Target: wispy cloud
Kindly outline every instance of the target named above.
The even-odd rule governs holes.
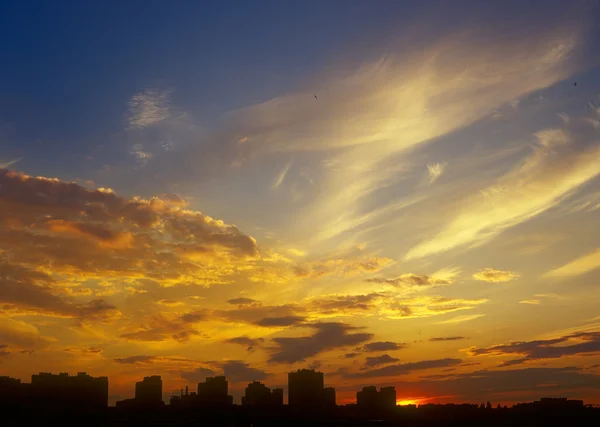
[[[528,156],[519,164],[493,184],[477,194],[468,196],[461,203],[463,207],[443,228],[434,238],[423,241],[409,250],[405,259],[412,259],[446,251],[461,246],[473,247],[484,243],[507,229],[523,222],[557,205],[581,185],[589,181],[600,173],[600,144],[594,144],[586,149],[577,150],[575,138],[564,129],[546,129],[535,134],[536,142]]]
[[[292,166],[292,162],[290,162],[286,164],[286,165],[281,171],[276,178],[272,185],[272,188],[275,189],[279,188],[284,181],[291,166]]]
[[[442,321],[436,322],[436,324],[450,324],[461,323],[476,319],[484,316],[484,314],[473,314],[471,315],[464,315],[458,316]]]
[[[446,168],[446,164],[444,163],[432,163],[427,165],[428,175],[430,184],[434,183],[442,174]]]
[[[567,277],[578,276],[600,268],[600,249],[597,250],[582,256],[560,267],[545,273],[544,277]]]
[[[4,161],[0,160],[0,169],[5,169],[17,163],[23,159],[21,158],[17,158],[19,159],[15,159],[8,161]]]
[[[128,120],[130,128],[143,128],[151,126],[160,122],[170,117],[171,111],[169,100],[170,91],[163,91],[156,89],[148,89],[134,95],[129,102],[129,116]]]

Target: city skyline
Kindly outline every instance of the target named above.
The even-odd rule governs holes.
[[[268,410],[278,406],[289,406],[309,412],[326,410],[338,406],[354,405],[360,408],[384,412],[394,407],[408,406],[410,407],[431,406],[431,403],[404,402],[396,398],[396,389],[392,386],[378,387],[374,385],[367,385],[356,391],[354,402],[336,402],[336,392],[334,387],[325,387],[324,376],[320,371],[302,368],[288,373],[287,396],[284,392],[284,388],[270,388],[261,381],[252,381],[247,384],[239,402],[235,401],[229,393],[227,376],[208,377],[197,383],[197,391],[190,391],[188,385],[180,389],[176,395],[172,391],[168,402],[164,400],[163,382],[160,375],[147,376],[134,384],[134,394],[126,399],[115,401],[116,405],[109,405],[108,376],[94,377],[85,372],[77,372],[76,376],[65,372],[55,374],[47,372],[32,374],[30,383],[6,376],[0,376],[0,403],[4,403],[10,398],[58,399],[55,404],[64,405],[80,410],[95,412],[111,406],[125,410],[160,408],[167,404],[179,410],[187,406],[192,407],[222,409],[232,406],[245,406],[261,408]],[[561,397],[543,397],[536,402],[518,402],[512,407],[518,407],[528,403],[551,402],[567,402],[576,407],[591,407],[600,408],[600,405],[584,404],[584,400]],[[481,403],[454,402],[450,405],[465,405],[492,409],[491,401],[480,395]],[[509,408],[497,403],[496,409]],[[17,386],[25,387],[24,391],[18,392]],[[31,394],[32,387],[37,389]],[[432,405],[445,406],[439,403]]]
[[[193,391],[207,377],[226,376],[230,393],[238,403],[248,383],[258,381],[287,395],[288,373],[305,368],[322,371],[339,404],[352,401],[364,386],[394,387],[398,403],[481,402],[481,398],[505,405],[556,395],[600,405],[600,95],[600,6],[598,0],[506,1],[331,0],[228,2],[180,1],[74,2],[4,1],[0,6],[0,33],[4,48],[0,85],[0,375],[28,381],[32,372],[80,372],[109,377],[109,404],[132,397],[136,381],[160,374],[164,401],[186,385]]]

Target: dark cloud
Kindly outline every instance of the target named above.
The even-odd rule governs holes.
[[[252,323],[258,326],[265,327],[284,327],[296,325],[300,324],[305,321],[306,318],[302,316],[285,316],[281,317],[264,318]]]
[[[103,352],[103,349],[100,347],[81,346],[77,347],[73,347],[65,348],[64,351],[75,355],[88,354],[99,354]]]
[[[120,358],[115,358],[114,361],[120,364],[138,364],[151,363],[157,359],[156,356],[139,355],[137,356],[131,356]]]
[[[270,375],[267,372],[250,366],[249,364],[242,361],[233,360],[216,364],[221,369],[228,380],[234,383],[241,382],[262,381]]]
[[[502,362],[502,363],[497,366],[499,367],[505,367],[517,365],[522,364],[528,361],[528,359],[524,358],[520,358],[522,359],[516,359]]]
[[[46,274],[26,267],[5,263],[0,263],[0,302],[7,304],[17,311],[33,312],[39,314],[53,316],[95,320],[109,320],[120,315],[119,310],[114,306],[101,299],[92,300],[86,304],[76,304],[58,295],[60,290],[57,286],[53,278]]]
[[[187,313],[181,316],[180,320],[185,323],[194,323],[206,320],[210,317],[209,313],[205,310],[201,311],[198,311]]]
[[[226,343],[229,343],[241,345],[247,347],[247,350],[250,351],[254,350],[254,348],[264,343],[264,338],[253,339],[246,336],[239,336],[241,337],[236,337],[225,340]]]
[[[8,346],[5,344],[0,344],[0,357],[4,357],[9,355],[10,353],[8,350]]]
[[[404,375],[414,371],[445,367],[457,365],[461,363],[461,359],[444,358],[446,359],[429,360],[414,362],[410,362],[402,364],[397,364],[369,370],[353,373],[347,373],[345,376],[349,378],[370,378],[394,376]]]
[[[225,322],[240,323],[254,324],[266,318],[284,318],[288,317],[299,316],[299,311],[303,311],[301,307],[295,304],[273,305],[249,304],[251,305],[240,305],[229,310],[215,310],[211,312],[211,317]]]
[[[236,298],[227,300],[228,304],[239,305],[247,305],[257,303],[257,301],[253,299],[249,298],[241,297],[240,298]]]
[[[402,286],[417,287],[439,285],[437,286],[445,285],[449,285],[455,282],[451,279],[443,279],[425,275],[418,275],[410,273],[406,273],[394,278],[373,278],[367,279],[367,282],[392,285],[397,287]]]
[[[269,361],[277,363],[293,363],[301,361],[325,351],[337,348],[356,345],[372,339],[373,335],[369,333],[361,332],[349,333],[360,329],[343,323],[335,323],[318,323],[305,326],[317,330],[313,335],[302,337],[289,338],[287,337],[272,339],[276,346],[273,350]]]
[[[134,341],[165,341],[171,339],[181,343],[188,341],[191,337],[201,335],[198,331],[190,327],[191,320],[186,321],[182,320],[183,316],[174,320],[171,320],[159,314],[148,317],[143,327],[136,331],[123,334],[120,337]]]
[[[556,358],[573,355],[588,354],[600,352],[600,332],[580,332],[553,339],[516,342],[508,344],[480,348],[473,347],[469,350],[469,354],[474,356],[485,355],[501,355],[518,354],[524,356],[521,361],[530,360]]]
[[[356,357],[360,355],[360,353],[354,352],[352,353],[348,353],[343,356],[343,358],[347,359],[351,359]]]
[[[402,349],[406,347],[406,343],[397,343],[389,341],[381,341],[377,342],[372,342],[365,345],[361,347],[362,351],[369,352],[389,351]]]
[[[459,336],[451,336],[449,337],[434,337],[429,339],[429,341],[434,342],[454,341],[469,339],[467,337]]]
[[[529,368],[517,369],[481,370],[468,373],[458,373],[440,375],[436,378],[430,377],[421,377],[417,382],[406,382],[396,381],[388,383],[400,390],[410,390],[421,395],[439,396],[444,395],[453,396],[454,401],[480,401],[482,396],[486,396],[490,400],[505,400],[507,395],[511,395],[511,399],[524,400],[539,399],[541,391],[555,395],[579,397],[582,390],[600,389],[600,376],[588,373],[582,369],[574,367],[563,367],[561,368]]]
[[[198,367],[193,371],[184,371],[180,372],[180,377],[184,380],[190,383],[197,383],[205,381],[206,377],[216,376],[219,373],[214,370],[209,368],[202,367]]]
[[[325,314],[333,314],[347,312],[357,312],[370,310],[373,307],[373,303],[385,296],[380,293],[369,293],[371,294],[359,295],[345,295],[321,298],[313,300],[309,304],[309,309]]]
[[[207,377],[218,375],[225,375],[228,381],[232,383],[242,382],[261,381],[268,377],[270,374],[262,370],[252,367],[247,363],[237,360],[232,360],[221,362],[214,361],[204,362],[211,368],[205,367],[198,368],[193,371],[184,371],[180,372],[180,377],[185,380],[192,383],[204,382]]]
[[[366,357],[365,362],[365,366],[368,367],[373,367],[377,366],[391,363],[400,361],[398,360],[400,359],[392,357],[387,354],[383,354],[383,355],[371,357]]]

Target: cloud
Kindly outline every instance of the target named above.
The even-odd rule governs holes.
[[[200,367],[192,371],[184,371],[180,372],[179,376],[184,380],[190,383],[196,383],[203,382],[207,379],[205,378],[214,376],[218,374],[215,370],[208,368],[204,367]]]
[[[520,275],[518,273],[509,271],[498,270],[491,268],[485,268],[473,274],[473,278],[480,281],[485,281],[491,283],[502,283],[510,281],[517,279]]]
[[[380,341],[368,343],[362,346],[360,350],[367,352],[372,352],[387,351],[398,350],[402,349],[406,347],[406,343],[399,343],[388,341]]]
[[[454,341],[463,340],[467,339],[467,337],[459,336],[451,336],[447,337],[433,337],[428,340],[431,342],[439,342]]]
[[[255,325],[263,327],[285,327],[292,326],[300,324],[306,320],[306,318],[302,316],[286,316],[282,317],[278,317],[264,318],[254,322]]]
[[[119,309],[101,299],[92,300],[85,304],[75,304],[59,296],[55,280],[45,273],[20,266],[0,262],[0,302],[7,304],[3,309],[17,312],[60,317],[67,317],[92,320],[109,320],[120,315]]]
[[[201,367],[197,368],[193,371],[183,371],[179,374],[181,378],[188,382],[193,383],[204,382],[207,377],[218,375],[225,375],[228,381],[233,383],[257,381],[261,381],[268,377],[270,374],[262,370],[252,367],[248,364],[242,361],[236,360],[230,360],[221,362],[214,361],[204,362],[209,367]]]
[[[198,283],[207,286],[224,282],[224,277],[237,274],[251,276],[255,270],[268,268],[262,266],[257,243],[253,238],[242,233],[236,227],[187,208],[171,196],[165,196],[164,200],[157,197],[148,200],[137,197],[127,199],[106,188],[88,189],[74,183],[53,178],[35,177],[0,169],[0,250],[11,257],[4,257],[3,266],[10,260],[11,269],[36,271],[28,276],[41,286],[13,285],[14,279],[2,285],[11,287],[10,293],[15,297],[28,293],[27,298],[40,304],[42,298],[57,311],[75,311],[56,295],[59,282],[64,288],[71,281],[79,281],[83,278],[122,282],[126,280],[146,278],[161,282],[162,286],[172,286],[179,283]],[[52,272],[53,276],[42,277],[43,272]]]
[[[11,354],[8,350],[8,346],[5,344],[0,344],[0,357],[5,357]]]
[[[239,297],[240,298],[235,298],[227,300],[228,303],[235,305],[247,305],[257,303],[257,301],[251,298]]]
[[[349,333],[360,329],[343,323],[330,323],[317,323],[305,326],[317,331],[312,335],[292,338],[288,337],[272,338],[275,346],[271,351],[269,362],[274,363],[293,363],[302,361],[309,357],[315,356],[325,351],[348,346],[356,345],[371,339],[373,335],[369,333],[361,332]]]
[[[379,368],[358,372],[345,374],[344,376],[348,378],[368,378],[387,377],[404,375],[414,371],[446,367],[459,365],[462,361],[460,359],[444,358],[446,359],[427,360],[416,362],[411,362],[400,364],[391,365]]]
[[[582,256],[560,267],[550,271],[544,274],[544,277],[572,277],[581,275],[600,268],[600,249],[597,250]]]
[[[450,324],[461,323],[476,319],[485,316],[484,314],[474,314],[472,315],[466,315],[458,316],[442,321],[436,322],[436,324]]]
[[[135,356],[131,356],[119,358],[115,358],[114,360],[116,363],[123,364],[140,364],[151,363],[157,359],[157,357],[155,356],[139,355]]]
[[[540,304],[540,300],[536,299],[532,299],[528,300],[525,300],[519,301],[519,305],[520,304],[536,305]]]
[[[379,301],[386,296],[380,293],[369,293],[371,294],[353,295],[331,295],[333,296],[324,295],[307,301],[307,307],[310,312],[314,312],[324,316],[333,315],[363,314],[368,311],[375,309]]]
[[[553,339],[530,341],[525,341],[487,347],[473,347],[469,350],[469,354],[473,356],[489,355],[494,356],[514,354],[518,354],[525,357],[520,361],[557,358],[574,355],[582,355],[600,352],[600,332],[579,332]]]
[[[427,165],[428,175],[429,179],[429,183],[432,184],[441,176],[445,169],[446,165],[447,164],[437,163],[432,163]]]
[[[495,237],[507,229],[523,222],[557,205],[578,188],[600,174],[600,145],[594,144],[586,148],[584,143],[566,130],[558,129],[546,129],[535,133],[536,143],[529,153],[521,162],[491,185],[476,194],[470,195],[460,202],[461,208],[432,239],[425,240],[410,249],[405,258],[414,259],[446,251],[461,246],[473,247],[484,243]]]
[[[272,185],[272,188],[275,189],[279,188],[284,181],[287,174],[289,170],[292,165],[292,162],[289,162],[282,170],[278,175]]]
[[[482,396],[487,396],[490,401],[496,400],[503,401],[509,396],[515,400],[530,401],[539,399],[541,389],[551,386],[553,395],[579,395],[584,390],[595,390],[600,388],[600,376],[589,373],[580,368],[572,367],[559,367],[555,368],[532,368],[491,370],[486,369],[465,373],[458,373],[436,378],[421,378],[417,381],[395,381],[390,385],[395,385],[397,390],[419,390],[422,395],[433,396],[452,396],[452,401],[472,401],[479,402]]]
[[[391,285],[396,287],[400,286],[415,287],[429,286],[448,285],[452,284],[455,281],[451,278],[439,278],[434,276],[422,275],[418,275],[410,273],[406,273],[394,278],[373,278],[367,279],[367,282]]]
[[[214,364],[221,369],[228,380],[234,383],[241,382],[261,381],[268,377],[269,373],[259,369],[251,367],[250,365],[242,361],[236,360],[233,360]]]
[[[331,275],[346,276],[351,276],[366,273],[374,273],[394,263],[392,259],[384,257],[373,257],[366,259],[347,259],[335,258],[296,266],[294,269],[296,276],[304,278],[317,278]]]
[[[148,89],[134,95],[129,102],[129,124],[130,128],[145,128],[156,124],[170,117],[171,113],[169,102],[170,91],[160,91],[156,89]]]
[[[522,364],[526,362],[527,362],[528,359],[524,358],[520,359],[517,359],[505,361],[498,365],[498,367],[507,367]]]
[[[383,355],[371,357],[366,357],[365,362],[365,366],[370,368],[371,367],[387,364],[399,361],[399,359],[397,358],[392,357],[387,354],[383,354]]]
[[[0,343],[7,345],[17,350],[30,350],[46,348],[52,343],[51,337],[46,337],[42,336],[38,328],[33,325],[23,321],[13,319],[8,317],[0,316]]]
[[[0,169],[6,169],[22,160],[21,158],[17,158],[19,159],[15,159],[8,161],[4,161],[0,160]]]
[[[238,344],[246,347],[248,351],[252,351],[256,347],[261,345],[265,342],[264,338],[258,338],[254,339],[246,336],[240,336],[225,340],[226,343]]]
[[[347,353],[343,355],[343,358],[346,359],[352,359],[360,355],[360,353],[356,352],[352,352],[354,353]]]
[[[181,343],[185,343],[193,337],[201,334],[189,325],[199,320],[194,314],[187,314],[174,319],[170,319],[159,313],[147,316],[145,323],[137,330],[133,332],[128,332],[120,335],[121,337],[131,341],[154,342],[172,340]]]

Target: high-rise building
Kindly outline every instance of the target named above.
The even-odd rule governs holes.
[[[312,370],[303,369],[288,374],[288,404],[293,407],[304,408],[324,408],[324,378],[323,373]]]
[[[144,402],[148,403],[153,402],[162,402],[162,381],[161,376],[151,376],[149,377],[145,377],[141,382],[136,382],[135,389],[135,400],[139,402]]]
[[[376,386],[368,386],[357,392],[357,406],[361,408],[371,408],[375,407],[378,397],[378,392]]]
[[[32,376],[31,384],[28,393],[33,405],[38,405],[58,408],[59,407],[71,407],[78,410],[96,410],[108,407],[108,377],[91,377],[84,372],[80,372],[75,376],[69,376],[68,373],[62,373],[55,375],[48,373],[42,373]]]
[[[382,408],[392,408],[396,407],[396,392],[395,387],[391,386],[386,387],[382,387],[379,392],[380,398],[380,404]]]
[[[198,383],[197,394],[197,401],[202,404],[219,405],[228,405],[232,404],[232,396],[228,396],[228,382],[225,376],[218,376],[214,377],[207,377],[205,383]]]
[[[282,388],[276,388],[271,390],[273,391],[271,392],[272,396],[273,404],[278,406],[282,406],[284,401],[284,392]]]
[[[265,385],[259,382],[255,381],[248,384],[245,390],[245,394],[242,399],[242,404],[245,406],[272,406],[283,405],[283,389],[280,388],[271,390]]]
[[[324,389],[324,403],[326,408],[331,408],[336,406],[336,392],[335,388],[331,387],[327,387],[325,388]]]
[[[382,387],[378,392],[376,386],[363,387],[361,391],[357,392],[357,406],[363,410],[386,409],[393,409],[396,405],[396,394],[395,387],[392,386],[388,387]]]

